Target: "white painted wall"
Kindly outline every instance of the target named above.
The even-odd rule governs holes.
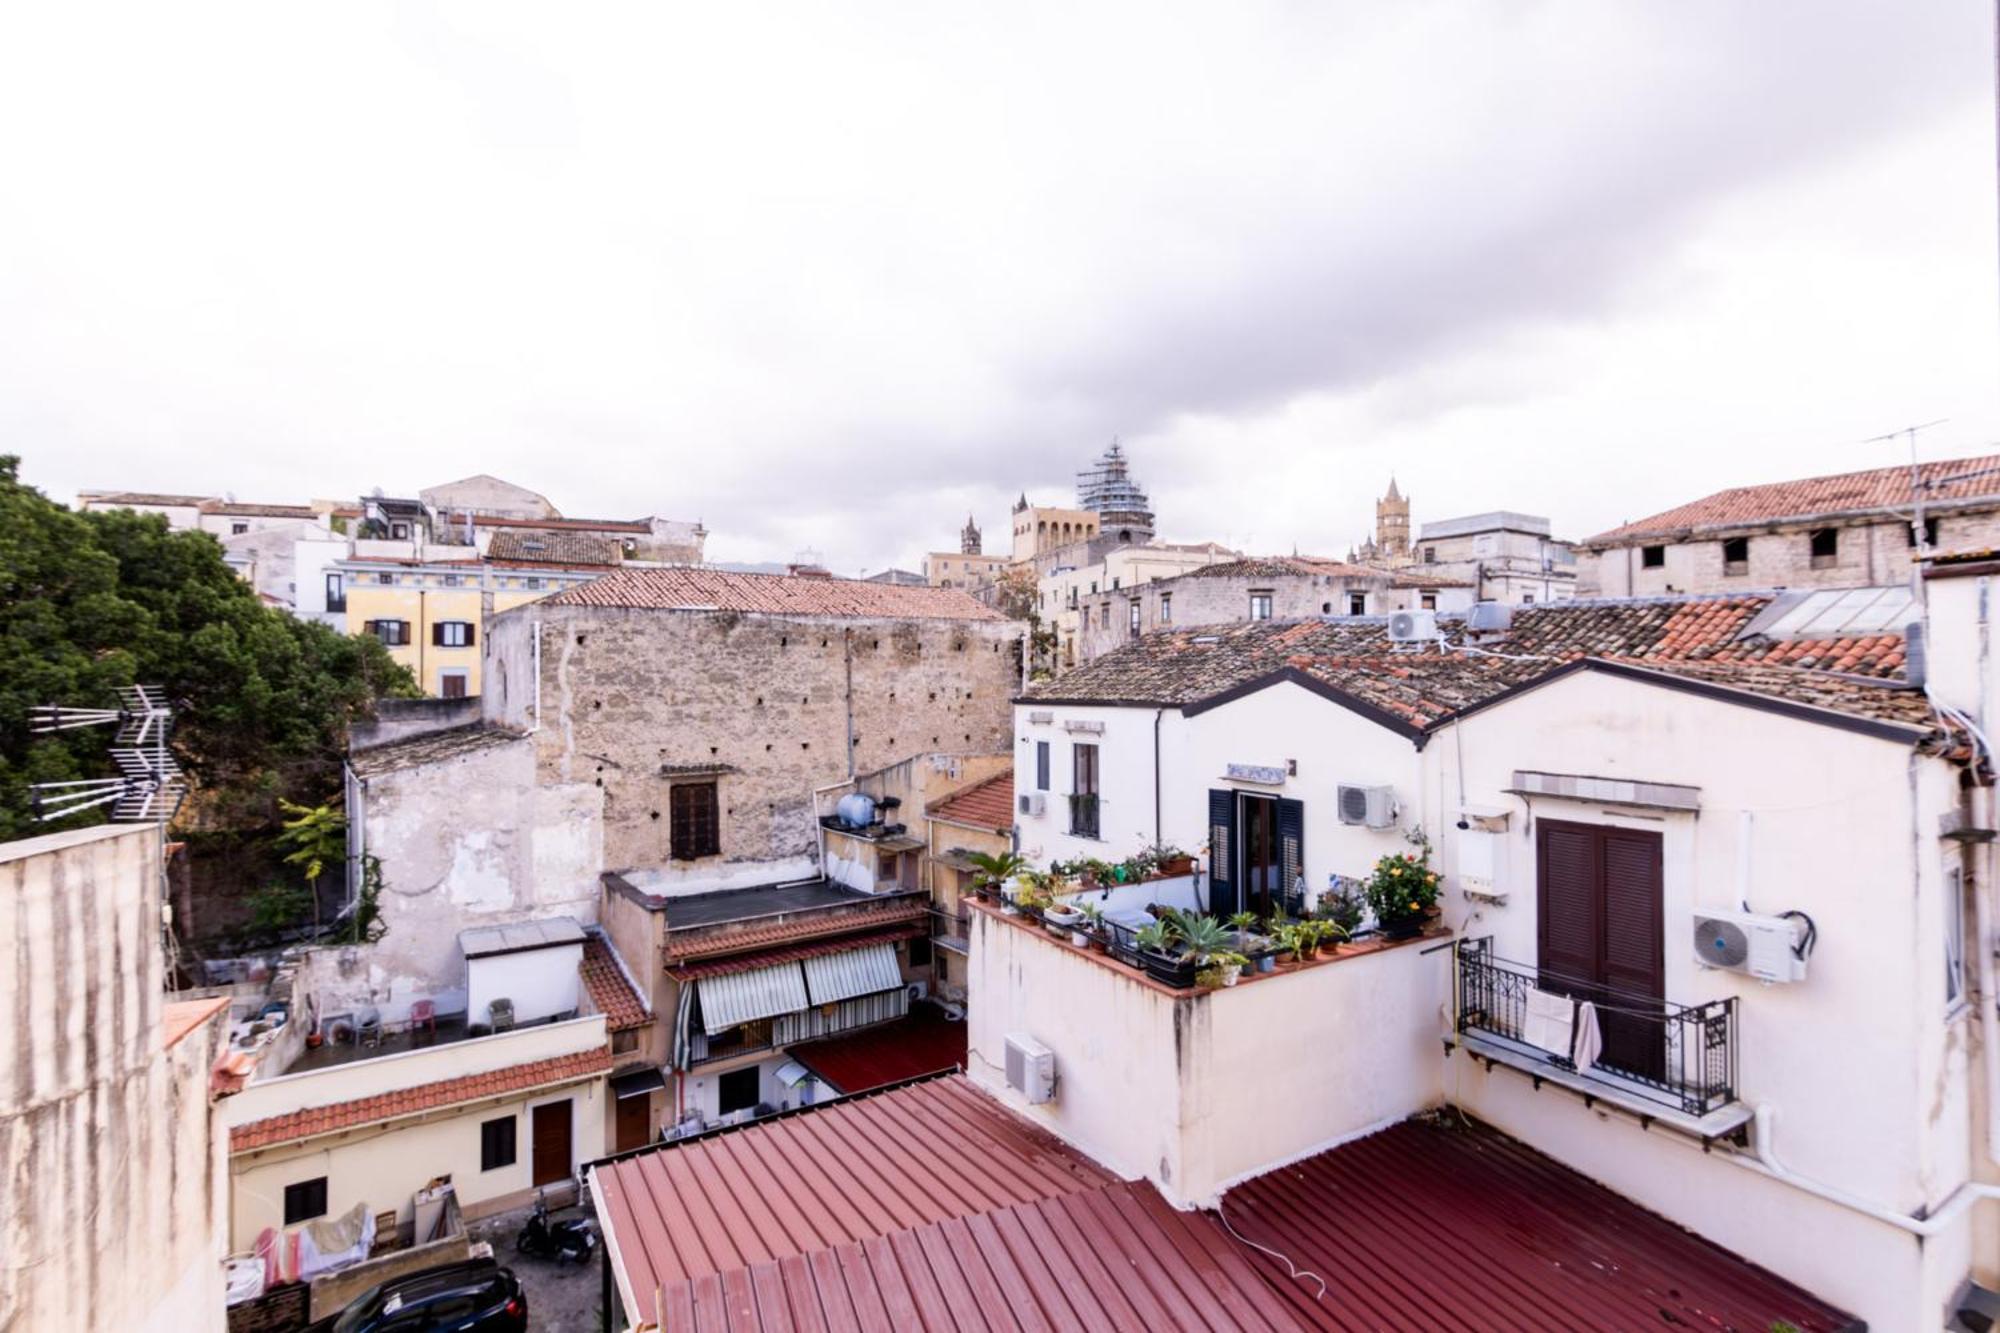
[[[1234,1181],[1401,1119],[1442,1096],[1440,1035],[1449,976],[1445,956],[1407,947],[1272,976],[1207,993],[1173,993],[1135,978],[1036,929],[1020,926],[981,907],[973,913],[970,956],[969,1072],[976,1081],[1025,1115],[1124,1176],[1149,1178],[1180,1206],[1207,1206]],[[1004,1038],[1015,1031],[1029,1034],[1056,1053],[1059,1095],[1051,1105],[1029,1106],[1005,1084]]]
[[[581,943],[466,959],[468,1020],[476,1025],[489,1022],[491,1002],[502,997],[512,1001],[516,1023],[531,1023],[579,1011]]]

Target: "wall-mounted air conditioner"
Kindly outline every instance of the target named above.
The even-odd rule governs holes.
[[[1005,1073],[1008,1087],[1023,1093],[1029,1104],[1045,1104],[1054,1100],[1056,1080],[1054,1053],[1031,1037],[1019,1033],[1005,1036]]]
[[[1388,636],[1395,643],[1416,643],[1436,640],[1439,636],[1435,611],[1419,610],[1409,610],[1392,613],[1388,621]]]
[[[1395,826],[1397,813],[1394,789],[1387,786],[1342,785],[1337,787],[1337,803],[1340,822],[1350,825],[1364,826],[1374,829],[1385,829]]]
[[[1697,962],[1706,967],[1743,973],[1768,983],[1787,983],[1805,980],[1807,965],[1799,943],[1799,928],[1792,919],[1721,909],[1703,909],[1694,914],[1694,951]]]
[[[1032,793],[1022,793],[1017,796],[1017,811],[1020,816],[1041,817],[1046,813],[1046,793],[1034,792]]]

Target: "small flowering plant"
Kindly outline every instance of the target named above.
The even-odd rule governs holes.
[[[1440,891],[1440,876],[1429,867],[1429,847],[1420,843],[1418,852],[1391,854],[1380,858],[1363,884],[1363,893],[1380,927],[1386,931],[1408,926],[1429,916],[1436,906]]]

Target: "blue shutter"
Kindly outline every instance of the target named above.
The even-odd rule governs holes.
[[[1303,855],[1303,802],[1280,798],[1276,803],[1280,861],[1284,875],[1279,889],[1287,911],[1293,915],[1302,914],[1304,906],[1301,884],[1305,865]]]
[[[1209,793],[1209,913],[1221,919],[1237,912],[1237,891],[1233,876],[1233,859],[1238,837],[1236,822],[1236,795],[1233,790],[1211,789]]]

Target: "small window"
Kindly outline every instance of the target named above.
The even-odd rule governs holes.
[[[1724,566],[1724,574],[1729,575],[1746,575],[1748,570],[1749,540],[1746,536],[1726,540],[1721,543]]]
[[[1080,608],[1080,628],[1085,631],[1090,630],[1090,609],[1087,605]]]
[[[1095,839],[1100,836],[1098,784],[1099,764],[1099,750],[1097,744],[1077,743],[1073,745],[1073,782],[1070,800],[1071,807],[1070,832],[1072,836]]]
[[[1349,593],[1348,602],[1348,614],[1352,616],[1361,616],[1366,614],[1366,598],[1365,593]]]
[[[1051,746],[1049,741],[1037,741],[1036,746],[1036,790],[1046,792],[1050,790],[1051,774]]]
[[[1169,592],[1160,594],[1159,621],[1160,625],[1169,625],[1173,623],[1172,616],[1172,596]]]
[[[382,572],[376,574],[376,581],[378,585],[393,585],[395,581],[394,573]]]
[[[913,967],[931,966],[933,956],[930,938],[921,936],[909,940],[908,964]]]
[[[1141,604],[1136,598],[1129,602],[1128,611],[1128,624],[1130,635],[1137,638],[1141,632]]]
[[[737,1111],[754,1108],[760,1101],[760,1071],[756,1065],[721,1074],[717,1079],[718,1101],[718,1115],[728,1115]]]
[[[328,572],[325,577],[326,610],[330,612],[346,610],[343,573],[338,572]]]
[[[1641,548],[1641,567],[1651,569],[1664,567],[1666,550],[1665,545],[1649,545]]]
[[[689,860],[720,854],[718,786],[713,782],[674,784],[670,790],[670,855],[677,860]]]
[[[322,1176],[286,1185],[284,1192],[284,1225],[290,1226],[326,1215],[328,1209],[327,1178]]]
[[[395,620],[379,620],[368,622],[377,638],[386,646],[406,646],[409,642],[409,625],[407,621]]]
[[[1423,562],[1427,564],[1435,564],[1437,559],[1437,554],[1435,546],[1427,546],[1423,548]]]
[[[1272,619],[1273,605],[1273,593],[1266,591],[1253,591],[1249,597],[1249,618],[1254,621]]]
[[[1810,566],[1815,569],[1827,569],[1835,566],[1838,556],[1838,530],[1834,528],[1819,528],[1809,534]]]
[[[1332,602],[1323,602],[1321,609],[1322,615],[1331,615],[1332,611]]]
[[[1965,1003],[1965,898],[1962,868],[1954,866],[1947,870],[1945,886],[1945,995],[1947,1011],[1953,1011]]]
[[[614,1055],[628,1054],[637,1050],[639,1043],[639,1033],[635,1028],[612,1033],[611,1048]]]
[[[543,580],[539,577],[528,577],[523,581],[526,588],[531,589],[540,589],[543,585]]]
[[[231,535],[242,535],[248,533],[249,529],[249,523],[241,521],[231,522]]]
[[[447,573],[442,576],[442,585],[448,587],[455,587],[460,585],[461,576],[455,573]]]
[[[1521,605],[1534,605],[1536,600],[1534,594],[1530,593],[1524,593],[1521,600]]]
[[[474,645],[475,637],[474,627],[470,622],[444,621],[433,625],[433,644],[437,646],[450,647],[469,647]]]
[[[410,529],[408,523],[393,523],[391,527],[391,538],[398,540],[407,539],[410,535]]]
[[[517,1116],[510,1115],[483,1122],[481,1126],[481,1171],[490,1171],[514,1165],[517,1159],[516,1135],[517,1131]]]
[[[1935,549],[1939,544],[1939,520],[1934,517],[1924,519],[1922,526],[1922,545],[1926,548]],[[1913,526],[1904,529],[1906,542],[1914,543],[1916,539],[1916,531]]]
[[[1436,610],[1438,598],[1436,591],[1422,591],[1419,597],[1419,605],[1422,610]]]

